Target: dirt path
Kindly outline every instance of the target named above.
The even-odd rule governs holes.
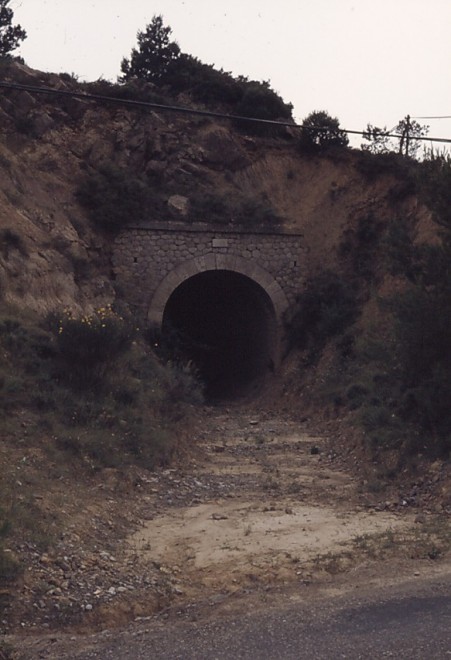
[[[388,531],[404,529],[411,521],[408,517],[382,512],[376,514],[360,504],[356,481],[334,464],[334,455],[320,438],[299,431],[299,426],[292,422],[257,417],[243,414],[216,414],[216,436],[209,432],[199,446],[204,456],[196,467],[195,489],[181,506],[171,507],[144,523],[142,528],[128,538],[131,553],[141,560],[156,562],[177,580],[179,590],[192,599],[209,590],[221,591],[234,590],[250,583],[271,584],[275,581],[310,579],[316,563],[325,554],[340,554],[349,542],[358,537],[382,535]],[[172,478],[173,494],[190,483],[175,473]]]
[[[68,633],[54,632],[44,637],[35,634],[11,640],[22,648],[25,658],[74,658],[74,644],[80,649],[95,644],[89,631],[108,629],[157,617],[160,621],[174,617],[200,618],[240,612],[243,608],[265,607],[280,594],[304,589],[302,598],[314,597],[315,587],[345,592],[352,580],[380,581],[404,573],[427,576],[448,563],[450,537],[448,520],[392,501],[388,511],[381,494],[370,494],[344,469],[330,442],[308,433],[297,422],[235,408],[209,411],[193,457],[185,465],[162,471],[139,483],[140,496],[116,498],[117,510],[128,511],[129,531],[120,539],[109,538],[109,552],[102,550],[100,560],[84,559],[86,589],[79,597],[82,615]],[[86,578],[87,567],[93,565],[90,579]],[[113,498],[110,492],[104,499],[111,504]]]

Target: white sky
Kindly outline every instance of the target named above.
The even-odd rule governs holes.
[[[293,103],[295,120],[300,121],[313,110],[326,110],[333,116],[337,116],[343,128],[361,130],[369,123],[390,129],[404,116],[451,115],[451,0],[10,0],[15,23],[20,23],[29,35],[16,54],[22,55],[29,66],[46,71],[74,73],[84,80],[95,80],[100,77],[115,80],[119,74],[121,58],[128,57],[135,44],[137,31],[145,28],[155,14],[162,14],[165,24],[172,27],[172,35],[183,51],[219,68],[257,80],[268,80],[285,101]],[[419,121],[430,125],[430,136],[451,138],[451,119]],[[362,139],[358,138],[352,143],[359,146]]]

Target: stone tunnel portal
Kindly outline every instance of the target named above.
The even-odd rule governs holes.
[[[207,399],[212,400],[237,398],[252,391],[274,367],[277,338],[277,322],[273,304],[268,294],[259,284],[246,275],[228,270],[208,270],[189,277],[177,286],[168,299],[164,310],[162,328],[165,339],[175,338],[184,354],[196,365],[205,384]]]

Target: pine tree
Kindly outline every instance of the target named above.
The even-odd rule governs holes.
[[[8,6],[10,1],[11,0],[0,0],[0,58],[10,58],[12,53],[27,36],[25,30],[24,31],[20,25],[12,25],[13,15],[13,10]]]

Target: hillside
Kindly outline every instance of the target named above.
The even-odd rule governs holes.
[[[305,278],[326,263],[331,267],[337,260],[337,251],[345,236],[354,230],[360,219],[374,213],[386,223],[399,214],[421,216],[416,199],[402,194],[399,181],[390,174],[367,178],[358,153],[346,152],[329,158],[300,155],[293,136],[288,132],[280,139],[251,137],[235,130],[227,122],[219,123],[206,118],[190,118],[169,113],[134,110],[79,100],[3,90],[0,99],[2,133],[0,161],[2,187],[0,205],[3,251],[0,274],[5,300],[42,313],[68,306],[86,310],[115,300],[109,264],[110,237],[95,227],[77,197],[77,191],[87,176],[93,176],[106,164],[115,166],[148,183],[151,197],[147,220],[183,219],[184,210],[177,211],[177,196],[187,197],[191,210],[187,221],[215,219],[221,200],[234,197],[252,200],[257,207],[269,207],[282,221],[284,227],[302,232],[305,237]],[[17,83],[80,91],[75,82],[53,75],[36,72],[18,64],[11,64],[4,77]]]
[[[295,128],[285,127],[275,135],[258,136],[230,121],[124,106],[116,103],[0,89],[0,412],[2,424],[0,530],[1,603],[9,629],[81,625],[84,614],[73,605],[88,593],[88,582],[98,574],[102,612],[88,624],[119,623],[164,608],[178,596],[176,583],[152,564],[147,582],[137,578],[130,563],[115,568],[114,548],[140,521],[142,496],[153,500],[159,479],[169,507],[188,463],[196,497],[197,438],[207,438],[207,451],[221,456],[221,428],[204,405],[196,367],[156,354],[146,328],[138,328],[123,292],[116,285],[111,258],[116,232],[130,221],[233,224],[237,219],[249,229],[270,225],[303,234],[302,280],[298,304],[285,321],[286,343],[281,369],[263,382],[258,399],[222,403],[227,416],[240,402],[249,412],[243,425],[254,426],[253,414],[262,414],[271,428],[272,415],[284,414],[297,426],[311,425],[304,444],[323,432],[328,464],[337,459],[359,478],[372,507],[402,508],[405,493],[410,505],[448,516],[451,504],[448,435],[437,423],[430,435],[441,439],[429,450],[422,418],[407,417],[407,434],[401,422],[380,437],[357,416],[363,411],[379,432],[388,419],[405,422],[399,403],[424,394],[387,377],[390,354],[382,367],[370,353],[374,346],[367,336],[393,344],[391,316],[378,300],[407,287],[408,277],[388,266],[387,253],[405,256],[403,249],[440,244],[432,210],[413,182],[412,165],[390,153],[386,159],[342,147],[312,153],[301,149]],[[121,90],[102,81],[81,84],[68,75],[47,74],[13,62],[0,65],[3,82],[115,97]],[[139,589],[139,604],[126,597],[116,613],[109,602],[108,579]],[[127,97],[157,99],[154,87],[134,82],[127,87]],[[169,102],[201,108],[183,93]],[[407,226],[409,241],[395,232]]]

